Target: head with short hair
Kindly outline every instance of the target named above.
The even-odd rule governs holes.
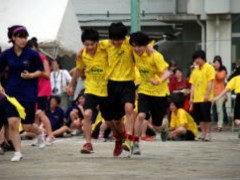
[[[141,32],[135,32],[136,33],[132,33],[130,36],[130,41],[129,41],[131,45],[132,45],[134,50],[138,55],[142,55],[146,50],[148,43],[149,45],[150,39],[145,33]]]
[[[117,22],[119,23],[112,23],[108,29],[109,34],[109,38],[114,46],[120,48],[125,38],[128,33],[128,29],[127,28],[122,22]]]
[[[85,47],[88,52],[93,53],[96,51],[98,42],[99,40],[99,34],[96,30],[92,29],[87,29],[83,31],[81,38],[83,43]]]
[[[200,67],[206,62],[206,53],[202,50],[198,50],[194,52],[192,56],[192,59],[194,63]]]
[[[83,43],[88,40],[90,41],[97,42],[99,41],[99,34],[96,30],[92,29],[88,29],[84,30],[81,36],[81,39]]]
[[[173,93],[170,98],[170,110],[173,111],[174,111],[179,108],[182,108],[184,104],[184,94],[182,93]]]
[[[126,26],[121,22],[116,22],[118,23],[112,23],[109,28],[109,39],[116,40],[121,40],[125,39],[126,34],[127,36],[128,31]]]
[[[60,61],[55,59],[51,61],[51,66],[53,71],[58,71],[61,67]]]
[[[50,109],[54,109],[58,107],[60,105],[61,101],[60,97],[56,96],[51,96],[49,103],[50,101]]]
[[[147,46],[149,44],[150,40],[149,36],[144,33],[139,31],[139,32],[132,33],[130,36],[130,41],[129,41],[132,46]]]

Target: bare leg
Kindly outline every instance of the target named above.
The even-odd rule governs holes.
[[[92,128],[91,124],[91,120],[92,114],[93,113],[91,109],[86,109],[88,110],[85,110],[84,114],[83,129],[85,137],[86,143],[91,143],[91,126]]]
[[[40,110],[38,110],[36,114],[40,121],[43,123],[44,127],[46,130],[48,136],[53,136],[53,134],[50,121],[48,117],[46,115],[44,111]]]
[[[16,117],[10,117],[12,118],[8,118],[9,130],[9,136],[12,142],[16,152],[21,152],[21,142],[20,135],[18,130],[19,126],[19,123],[20,119]]]
[[[133,135],[134,124],[135,118],[135,114],[133,110],[133,104],[129,103],[125,103],[125,112],[126,116],[125,127],[126,134],[131,135]]]
[[[70,132],[70,128],[69,128],[66,126],[62,126],[62,127],[54,131],[53,130],[53,134],[55,137],[63,135],[65,132]]]

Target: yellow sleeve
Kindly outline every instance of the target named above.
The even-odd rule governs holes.
[[[108,39],[104,40],[103,40],[99,42],[99,45],[101,49],[105,50],[109,47],[109,43],[110,43]]]
[[[135,67],[135,81],[134,79],[135,84],[140,84],[141,82],[141,78],[139,70],[136,68],[136,65]]]
[[[163,57],[160,53],[155,53],[154,56],[154,60],[158,70],[162,72],[163,71],[167,68],[168,68],[168,65],[165,61]]]
[[[83,69],[85,65],[82,59],[83,58],[77,57],[76,64],[77,69],[83,70],[81,69]]]
[[[195,70],[193,70],[190,75],[189,83],[192,84],[193,84],[194,80],[193,81],[194,77],[194,74]]]
[[[236,77],[235,77],[231,79],[227,84],[226,88],[232,91],[233,90],[236,88]]]
[[[210,81],[215,79],[215,70],[214,69],[210,64],[210,67],[209,67],[207,72],[208,74],[207,73],[208,81]]]

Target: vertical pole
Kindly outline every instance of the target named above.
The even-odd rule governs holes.
[[[131,31],[132,33],[138,31],[140,31],[140,0],[131,0]]]

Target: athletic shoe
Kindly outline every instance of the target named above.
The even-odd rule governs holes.
[[[55,137],[53,136],[47,136],[46,141],[46,145],[52,145],[54,143],[55,139]]]
[[[37,146],[38,144],[38,138],[34,138],[32,141],[31,147],[32,146]]]
[[[0,145],[0,155],[4,155],[5,151],[4,150]]]
[[[113,156],[115,157],[119,156],[122,152],[122,148],[123,150],[122,145],[122,140],[116,140],[115,143],[114,151],[113,152]]]
[[[37,140],[37,145],[40,146],[38,147],[42,149],[45,148],[46,144],[45,139],[45,135],[46,134],[42,133],[38,135]]]
[[[22,153],[20,152],[15,152],[14,155],[11,160],[12,162],[16,162],[20,161],[23,157]]]
[[[140,155],[141,153],[139,145],[139,143],[135,142],[133,143],[132,154],[136,155]]]
[[[209,132],[205,137],[204,141],[208,142],[211,141],[211,134]]]
[[[80,153],[85,154],[89,154],[93,152],[93,147],[91,143],[85,143],[80,151]]]
[[[102,142],[106,142],[107,140],[107,139],[103,137],[105,136],[100,135],[98,137],[98,141]]]
[[[164,131],[161,131],[160,137],[161,135],[161,139],[163,142],[167,141],[168,137],[168,131],[166,130],[162,130]]]
[[[122,148],[126,151],[130,151],[132,148],[132,141],[128,140],[130,139],[125,139],[124,143],[122,144]]]
[[[199,141],[204,141],[205,140],[205,136],[202,132],[197,138],[196,136],[196,140]]]

